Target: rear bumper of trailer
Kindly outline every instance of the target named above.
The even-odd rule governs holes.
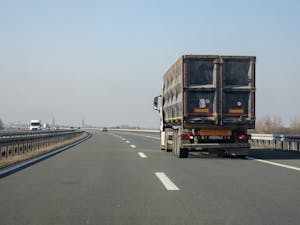
[[[249,152],[250,148],[250,143],[202,143],[200,144],[182,144],[182,148],[186,149],[190,152],[194,152],[203,151],[208,152],[214,154],[222,155],[241,156],[247,156]]]
[[[195,144],[182,144],[182,147],[185,148],[194,148],[211,149],[209,148],[216,149],[229,149],[233,148],[237,149],[242,148],[250,148],[250,143],[199,143]]]

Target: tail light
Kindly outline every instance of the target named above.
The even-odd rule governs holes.
[[[251,139],[251,135],[241,134],[243,135],[239,135],[238,138],[240,140],[250,140]]]
[[[182,140],[193,140],[194,138],[194,136],[189,134],[182,134],[181,137]]]

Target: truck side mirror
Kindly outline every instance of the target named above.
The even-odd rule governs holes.
[[[158,102],[159,100],[158,99],[162,96],[157,96],[154,98],[153,105],[153,109],[159,111],[161,111],[159,109]]]

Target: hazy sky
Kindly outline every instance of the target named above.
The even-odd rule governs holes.
[[[0,117],[5,122],[28,122],[32,119],[41,119],[46,122],[51,122],[54,116],[57,123],[75,125],[81,125],[82,118],[89,124],[104,126],[126,124],[150,127],[158,127],[159,121],[158,113],[152,110],[153,97],[160,94],[162,78],[166,70],[183,54],[257,55],[257,116],[278,115],[288,121],[292,118],[300,116],[300,76],[299,72],[300,34],[300,1],[263,1],[259,0],[245,1],[190,0],[178,1],[174,0],[128,1],[75,1],[52,0],[46,1],[0,0]]]

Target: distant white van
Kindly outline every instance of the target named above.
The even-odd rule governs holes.
[[[41,120],[31,120],[30,123],[30,128],[28,129],[33,130],[41,130],[42,126]]]

